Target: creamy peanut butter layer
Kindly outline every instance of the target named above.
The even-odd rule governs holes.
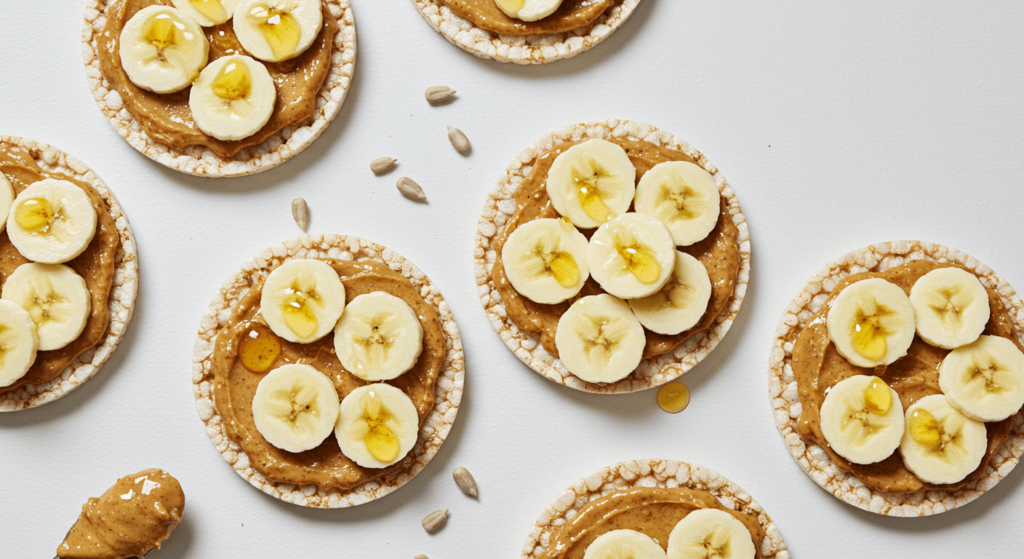
[[[472,22],[482,29],[496,33],[508,35],[531,35],[570,32],[587,26],[614,4],[616,0],[564,0],[559,8],[551,15],[538,21],[528,22],[510,17],[498,8],[494,0],[442,0],[454,12]]]

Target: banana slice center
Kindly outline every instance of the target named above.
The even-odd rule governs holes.
[[[551,274],[561,286],[569,288],[573,287],[578,283],[580,276],[578,265],[573,257],[568,253],[560,250],[561,246],[560,240],[542,239],[537,244],[527,258],[533,261],[527,267],[536,269],[534,276],[545,274]]]
[[[888,413],[891,408],[892,402],[891,392],[889,386],[881,379],[877,377],[872,377],[871,381],[864,390],[865,407],[870,412],[879,415],[884,415]]]
[[[659,194],[657,205],[667,220],[689,220],[700,216],[702,212],[699,211],[700,203],[705,197],[684,183],[680,184],[668,182]]]
[[[908,423],[908,428],[912,439],[921,444],[927,446],[938,446],[943,440],[944,433],[934,415],[924,409],[917,409],[912,412],[911,417]]]
[[[576,194],[583,210],[591,218],[602,223],[610,220],[615,217],[602,198],[602,192],[598,184],[599,180],[605,177],[610,176],[608,172],[599,166],[592,160],[588,166],[574,165],[572,175],[576,190]]]
[[[623,319],[595,316],[590,316],[580,320],[576,329],[578,334],[584,343],[584,349],[588,359],[593,362],[609,363],[616,348],[626,336],[628,325]]]
[[[393,417],[391,413],[383,404],[379,395],[371,392],[366,404],[362,420],[365,424],[366,432],[363,438],[368,451],[377,461],[389,463],[396,459],[400,451],[400,441],[393,431],[387,424]]]
[[[969,387],[973,388],[972,392],[975,393],[979,390],[990,394],[997,394],[1005,392],[1012,388],[1001,384],[996,377],[1010,370],[990,357],[983,361],[977,356],[972,359],[972,366],[967,369],[966,374],[965,382]]]
[[[295,432],[306,434],[312,433],[317,430],[320,412],[317,402],[317,390],[311,386],[302,387],[297,385],[290,388],[276,391],[268,400],[268,412],[271,416],[289,424]]]
[[[47,279],[45,288],[42,292],[33,288],[32,293],[28,300],[29,312],[36,325],[40,327],[51,322],[63,322],[66,312],[65,306],[68,300],[52,289],[52,286]]]
[[[371,318],[369,322],[369,330],[366,336],[353,336],[353,341],[361,346],[365,351],[368,364],[373,367],[382,366],[387,360],[387,353],[397,340],[398,332],[393,315],[382,313]]]
[[[634,239],[617,238],[616,243],[616,250],[624,262],[626,269],[645,285],[657,282],[661,275],[661,267],[651,249]]]
[[[185,34],[189,40],[192,34],[185,32],[185,25],[181,22],[176,20],[170,13],[156,14],[148,23],[143,38],[152,45],[156,50],[155,56],[156,60],[162,63],[172,62],[171,58],[181,58],[180,46],[186,43],[178,34]]]
[[[722,559],[730,554],[730,532],[724,528],[716,527],[699,542],[699,546],[704,549],[705,559]]]
[[[18,226],[26,231],[33,232],[46,233],[55,221],[64,217],[59,208],[55,209],[49,201],[41,197],[33,197],[22,201],[15,210],[15,220]]]
[[[227,19],[227,14],[220,0],[190,0],[191,5],[199,12],[211,20],[216,21],[223,21]]]
[[[883,358],[888,351],[886,338],[894,332],[887,324],[888,319],[896,316],[896,312],[876,303],[867,310],[859,306],[855,315],[855,319],[851,327],[851,335],[854,349],[861,355],[870,360],[877,360]]]
[[[929,297],[928,305],[939,317],[941,322],[946,329],[952,331],[958,331],[962,326],[964,309],[970,305],[973,299],[970,294],[956,286],[934,290],[928,293]]]
[[[313,302],[322,307],[321,295],[316,291],[315,286],[307,289],[302,288],[302,279],[298,278],[290,287],[285,290],[286,296],[282,308],[284,321],[298,336],[304,338],[313,334],[318,326],[318,320],[312,306]]]
[[[266,4],[256,4],[249,14],[250,19],[255,21],[257,27],[261,32],[274,53],[276,57],[285,57],[294,53],[301,37],[301,29],[296,18],[286,11],[275,7],[270,7]]]
[[[237,101],[249,98],[252,87],[251,74],[247,65],[243,62],[237,60],[224,65],[215,77],[211,85],[212,90],[215,95],[228,101]]]
[[[667,294],[667,298],[671,305],[676,308],[683,308],[687,307],[693,296],[698,291],[694,287],[689,285],[680,283],[672,279],[661,292]]]

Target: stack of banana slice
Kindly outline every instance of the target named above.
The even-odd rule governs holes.
[[[586,549],[583,559],[753,559],[756,555],[755,545],[747,528],[734,516],[725,511],[717,509],[698,509],[688,514],[678,522],[670,533],[666,551],[654,539],[640,532],[628,529],[613,530],[599,536]]]
[[[260,313],[273,333],[289,342],[306,344],[318,341],[333,330],[335,351],[345,370],[368,383],[341,398],[333,381],[325,374],[306,364],[288,364],[273,369],[260,380],[252,406],[257,431],[272,445],[288,452],[299,453],[317,448],[333,431],[344,455],[364,468],[383,468],[399,462],[415,446],[419,431],[419,413],[410,397],[396,387],[378,382],[397,378],[414,367],[422,351],[423,329],[414,310],[401,298],[380,291],[361,295],[346,303],[346,290],[337,272],[326,262],[312,258],[288,261],[272,271],[264,283],[261,294]]]
[[[535,219],[516,228],[502,248],[502,261],[510,284],[518,293],[538,304],[558,304],[577,297],[591,276],[605,293],[577,298],[561,316],[556,331],[556,346],[561,360],[568,371],[586,382],[609,383],[623,379],[639,366],[646,343],[645,329],[661,334],[677,335],[695,326],[706,312],[712,291],[709,272],[696,258],[675,248],[703,241],[714,229],[720,214],[720,193],[712,175],[691,162],[664,162],[647,171],[636,184],[637,171],[622,146],[596,138],[568,148],[554,160],[547,176],[546,192],[560,219]],[[578,230],[596,228],[589,240]]]
[[[854,464],[873,464],[886,459],[898,448],[906,468],[923,481],[934,484],[959,483],[979,466],[987,450],[987,431],[983,422],[999,422],[1017,413],[1024,404],[1024,354],[1012,340],[982,334],[991,315],[988,292],[974,274],[957,267],[941,267],[928,272],[915,282],[908,296],[902,288],[881,278],[864,279],[848,285],[833,299],[825,320],[829,335],[837,351],[853,365],[879,371],[906,355],[916,334],[927,344],[950,351],[939,365],[939,386],[942,393],[920,398],[904,411],[899,395],[878,376],[858,375],[844,379],[829,389],[820,411],[822,434],[835,452]]]
[[[91,312],[91,298],[85,279],[71,268],[62,264],[82,254],[93,240],[97,226],[97,214],[91,198],[85,191],[70,181],[46,179],[31,184],[15,197],[13,188],[4,175],[0,173],[0,232],[5,228],[15,249],[30,262],[23,264],[7,277],[0,291],[0,388],[12,385],[26,374],[35,361],[37,351],[60,350],[82,335]]]
[[[323,20],[321,0],[172,0],[173,6],[150,6],[139,11],[126,23],[119,36],[119,57],[128,77],[137,87],[160,94],[176,93],[190,86],[189,106],[196,124],[204,133],[223,141],[241,140],[258,132],[271,119],[277,98],[277,90],[266,66],[257,60],[274,63],[297,57],[310,47],[321,30]],[[233,31],[247,54],[229,54],[208,64],[210,45],[203,28],[223,24],[233,19]]]

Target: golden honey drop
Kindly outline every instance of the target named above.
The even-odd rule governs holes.
[[[567,253],[561,252],[549,263],[549,269],[560,285],[567,288],[574,287],[579,282],[580,276],[578,267],[572,256]]]
[[[301,36],[301,29],[296,18],[289,13],[264,5],[255,6],[250,13],[250,17],[258,22],[257,25],[276,57],[281,58],[288,57],[295,53]]]
[[[175,45],[175,23],[171,16],[167,14],[159,14],[150,21],[148,26],[144,35],[145,39],[158,49],[162,50]]]
[[[870,360],[878,360],[883,358],[887,352],[887,342],[886,338],[889,333],[881,323],[882,318],[893,313],[882,306],[878,305],[874,314],[868,315],[858,308],[854,322],[851,327],[851,335],[854,349],[861,355]]]
[[[246,64],[240,60],[225,64],[215,77],[212,83],[212,90],[214,94],[221,98],[231,100],[240,100],[249,97],[251,90],[251,74]]]
[[[908,424],[908,428],[912,439],[920,444],[927,446],[935,446],[941,441],[941,431],[938,423],[934,415],[922,408],[918,408],[912,412]]]
[[[642,245],[636,244],[629,246],[624,246],[617,243],[616,247],[619,254],[625,262],[628,270],[640,281],[645,284],[649,284],[657,282],[661,274],[661,267],[652,253],[650,249]]]
[[[228,18],[227,14],[220,0],[190,0],[191,5],[199,12],[211,20],[216,21],[226,21]]]
[[[308,337],[314,333],[318,326],[318,320],[306,301],[307,297],[300,293],[288,297],[282,309],[285,322],[299,338],[304,338]]]
[[[15,210],[15,221],[20,228],[32,232],[42,230],[52,223],[55,217],[55,211],[51,204],[44,198],[38,197],[34,197],[22,201]]]
[[[267,328],[259,324],[254,324],[245,331],[239,344],[239,358],[243,366],[250,371],[261,374],[269,371],[277,360],[281,353],[281,345],[279,339]]]
[[[880,377],[872,377],[868,385],[864,390],[865,407],[870,412],[879,415],[885,415],[890,411],[892,404],[892,398],[889,386]]]
[[[662,386],[657,393],[657,403],[662,410],[669,413],[678,413],[685,409],[688,405],[690,400],[690,394],[688,389],[684,384],[677,382],[671,382]]]
[[[364,413],[364,418],[367,423],[368,430],[363,439],[369,453],[379,462],[390,463],[396,459],[400,450],[400,443],[398,438],[386,424],[391,415],[375,393],[371,392]]]

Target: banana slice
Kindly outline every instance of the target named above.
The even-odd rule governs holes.
[[[637,531],[626,529],[608,531],[596,538],[586,549],[583,559],[666,559],[666,553],[658,543],[650,537]]]
[[[122,66],[131,81],[140,88],[161,94],[178,92],[192,84],[202,68],[208,63],[209,44],[199,24],[194,20],[174,8],[163,6],[149,6],[136,13],[125,25],[120,35],[119,54]]]
[[[67,180],[45,179],[32,184],[21,192],[14,200],[7,221],[7,229],[11,242],[22,255],[33,261],[52,264],[67,262],[81,254],[88,246],[96,233],[97,217],[96,210],[91,199],[85,191]]]
[[[567,218],[580,228],[587,229],[596,227],[627,211],[633,199],[635,191],[636,170],[623,148],[605,140],[593,139],[569,148],[557,157],[548,172],[546,190],[554,208],[561,215]]]
[[[675,335],[691,328],[699,322],[707,309],[712,291],[711,281],[707,270],[701,262],[689,254],[677,251],[673,273],[662,289],[653,295],[644,298],[628,300],[628,304],[642,325],[653,332],[668,335]]]
[[[204,133],[223,141],[233,141],[247,138],[261,129],[271,118],[276,102],[276,87],[266,67],[248,56],[236,55],[219,58],[203,69],[190,91],[189,104],[194,121]]]
[[[855,366],[871,368],[880,365],[888,365],[907,353],[915,334],[915,313],[908,296],[900,287],[880,278],[871,278],[848,285],[832,301],[826,318],[828,333],[838,352]]]
[[[58,264],[27,263],[20,266],[7,278],[0,292],[0,299],[11,301],[19,305],[28,312],[36,326],[40,351],[56,350],[64,347],[76,339],[83,331],[91,311],[91,299],[85,280],[69,267]]]
[[[419,426],[419,417],[415,406],[410,398],[398,388],[385,384],[370,384],[356,389],[342,400],[335,432],[342,453],[360,466],[368,468],[383,468],[401,461],[415,445],[418,438]]]
[[[171,0],[173,6],[184,14],[190,17],[203,27],[210,27],[224,23],[232,17],[239,0]]]
[[[706,238],[714,228],[719,218],[720,208],[720,196],[718,188],[712,175],[694,163],[678,161],[660,163],[643,175],[637,187],[634,203],[636,212],[656,217],[664,223],[678,246],[689,246]]]
[[[366,381],[378,381],[394,379],[411,369],[415,364],[422,350],[423,328],[413,309],[402,299],[384,292],[375,292],[358,296],[347,304],[341,319],[335,329],[334,347],[341,364],[354,375]]]
[[[304,452],[317,447],[331,434],[339,415],[339,398],[333,382],[325,375],[312,366],[304,364],[288,364],[274,369],[260,380],[252,404],[255,425],[260,434],[273,446],[292,453]]]
[[[952,351],[944,358],[939,367],[939,386],[951,405],[970,419],[983,422],[1001,421],[1017,413],[1024,404],[1024,353],[1011,341],[1002,337],[985,335],[978,338],[975,342]]]
[[[956,267],[934,269],[917,280],[911,289],[909,298],[914,308],[917,332],[929,344],[946,349],[953,349],[974,342],[983,331],[989,319],[990,312],[988,293],[975,275]]]
[[[507,277],[515,290],[532,301],[543,304],[553,304],[562,302],[578,294],[589,276],[587,261],[588,240],[568,220],[564,219],[537,219],[518,227],[508,238],[502,249],[502,260]]]
[[[984,424],[966,417],[950,405],[944,395],[932,395],[921,399],[906,410],[906,430],[899,448],[905,465],[915,476],[928,483],[937,484],[947,484],[961,481],[979,466],[987,448],[987,432]]]
[[[0,173],[0,232],[4,231],[11,206],[15,197],[15,193],[12,185],[3,173]]]
[[[584,297],[574,302],[560,318],[556,332],[555,341],[559,356],[568,371],[585,381],[599,383],[615,382],[629,375],[640,363],[646,343],[646,338],[642,326],[625,302],[607,294]]]
[[[717,509],[701,509],[691,512],[678,522],[669,535],[667,559],[754,559],[756,552],[752,537],[746,527],[737,519],[727,512]]]
[[[320,32],[323,21],[320,0],[241,0],[234,10],[233,28],[238,39],[244,49],[260,60],[278,62],[296,57],[310,47]]]
[[[558,7],[562,4],[562,0],[496,0],[496,3],[500,10],[510,17],[529,22],[536,21],[549,16],[556,11]]]
[[[26,374],[35,361],[39,343],[35,325],[29,313],[16,303],[8,300],[0,300],[0,388],[10,386]]]
[[[820,409],[820,422],[822,433],[831,448],[850,462],[863,465],[877,463],[891,456],[899,445],[904,432],[903,409],[898,394],[877,377],[858,375],[840,381],[829,390]]]
[[[287,262],[274,270],[266,279],[261,296],[261,312],[268,325],[275,334],[289,341],[297,343],[309,343],[319,339],[335,328],[345,308],[345,288],[336,271],[323,261],[312,259],[301,259]]]
[[[619,216],[599,227],[591,238],[587,253],[588,266],[591,274],[606,292],[622,299],[630,299],[647,297],[656,293],[664,287],[674,271],[676,250],[670,233],[658,219],[642,214],[628,213]]]

